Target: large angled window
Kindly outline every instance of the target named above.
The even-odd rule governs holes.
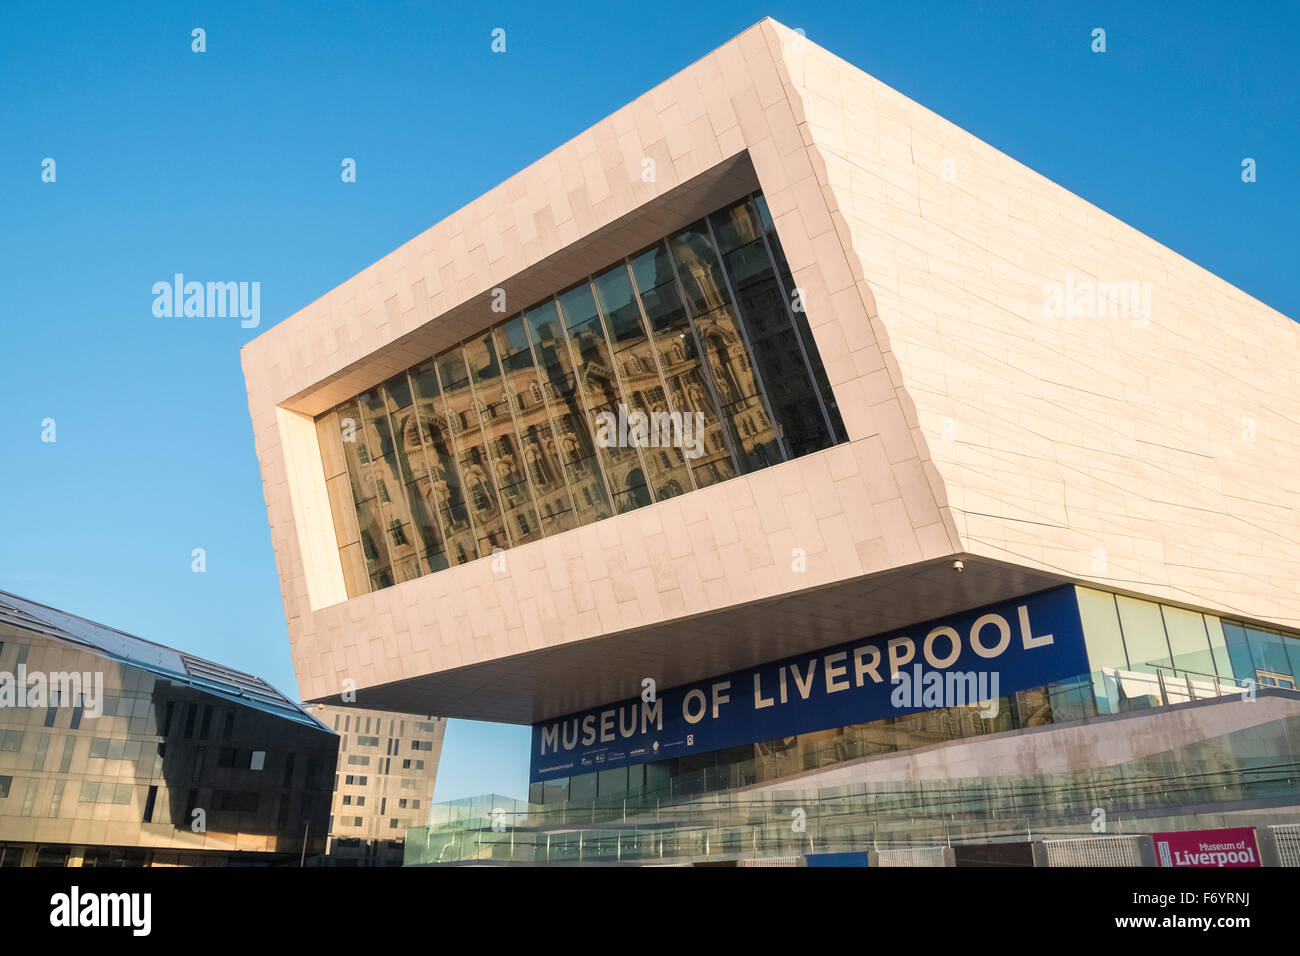
[[[627,512],[847,441],[842,419],[765,202],[758,193],[719,210],[336,407],[316,420],[347,594],[356,596]]]

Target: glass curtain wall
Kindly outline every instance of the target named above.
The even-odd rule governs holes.
[[[847,435],[762,195],[753,195],[719,211],[342,404],[316,420],[347,593],[356,596],[669,498],[847,441]]]
[[[530,800],[535,804],[589,799],[623,792],[666,790],[674,795],[749,786],[856,759],[1021,728],[1067,722],[1241,693],[1246,680],[1255,680],[1257,687],[1300,688],[1300,634],[1286,635],[1221,620],[1213,615],[1091,588],[1075,587],[1091,673],[999,698],[995,718],[982,717],[983,706],[939,709],[707,752],[618,771],[597,771],[530,784]]]

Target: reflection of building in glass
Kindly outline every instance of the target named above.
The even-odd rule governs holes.
[[[316,422],[348,594],[365,593],[672,497],[837,444],[847,438],[761,193],[737,202],[540,304],[332,409]],[[660,447],[596,443],[594,436],[599,415],[628,413],[703,416],[702,453],[689,459],[679,441]]]
[[[432,800],[446,723],[442,718],[306,703],[303,708],[338,735],[340,742],[329,821],[329,840],[326,859],[319,862],[339,866],[401,866],[406,829],[425,823]]]
[[[338,738],[295,704],[256,677],[0,592],[0,680],[35,675],[92,675],[71,699],[46,698],[43,706],[0,706],[0,866],[145,866],[294,865],[324,852],[328,825],[330,784],[336,761]],[[102,700],[94,688],[102,680]]]

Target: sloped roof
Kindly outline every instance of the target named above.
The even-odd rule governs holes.
[[[70,643],[119,661],[147,670],[181,684],[296,721],[324,727],[298,704],[258,677],[23,598],[0,590],[0,621]]]

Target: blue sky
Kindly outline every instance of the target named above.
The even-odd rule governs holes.
[[[565,3],[560,15],[537,3],[11,4],[0,40],[0,319],[2,324],[0,588],[259,674],[291,694],[295,685],[239,362],[242,344],[764,16],[773,17],[1289,316],[1300,317],[1297,223],[1300,219],[1300,78],[1294,52],[1300,37],[1300,4],[1283,3],[1187,3]],[[436,798],[484,793],[526,794],[527,730],[454,721],[448,731]],[[261,282],[261,328],[245,329],[236,319],[155,319],[151,286],[178,271],[196,278]],[[357,159],[357,183],[340,183],[341,158]],[[191,549],[206,549],[207,573],[191,573]],[[488,49],[496,26],[508,31],[505,55]],[[1241,182],[1242,158],[1257,160],[1258,182]],[[1089,49],[1094,27],[1107,30],[1107,53]],[[194,27],[206,29],[207,53],[190,51]],[[45,157],[56,160],[56,182],[40,181]],[[56,442],[40,441],[46,418],[55,419]]]

